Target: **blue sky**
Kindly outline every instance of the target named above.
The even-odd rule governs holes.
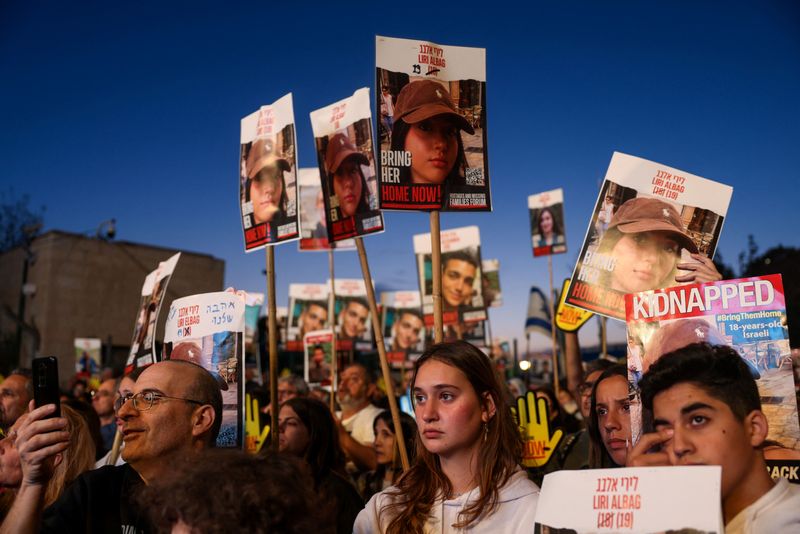
[[[236,181],[240,118],[288,92],[293,92],[301,166],[316,165],[308,113],[374,84],[374,38],[376,34],[487,48],[487,118],[494,213],[441,215],[443,229],[478,224],[482,233],[484,258],[500,258],[505,305],[490,312],[496,336],[521,338],[529,286],[547,286],[547,261],[531,257],[526,196],[557,187],[564,187],[569,253],[554,258],[555,280],[570,276],[599,187],[614,149],[734,186],[733,198],[718,249],[730,264],[753,234],[762,250],[778,244],[798,246],[797,184],[800,173],[800,5],[792,1],[730,2],[551,1],[541,2],[368,3],[178,2],[44,2],[9,0],[0,7],[0,184],[31,196],[34,206],[45,205],[46,228],[82,232],[114,216],[120,239],[207,253],[226,260],[226,284],[263,292],[264,252],[244,254],[238,212]],[[428,214],[388,212],[385,234],[365,238],[373,276],[380,289],[416,289],[411,235],[428,231]],[[277,300],[285,306],[290,282],[323,282],[327,276],[327,255],[298,253],[294,242],[276,249]],[[356,253],[336,253],[337,277],[361,277]],[[597,340],[591,323],[581,332],[584,345]],[[611,335],[618,339],[623,329],[614,325]],[[545,347],[550,341],[543,337],[533,343]]]

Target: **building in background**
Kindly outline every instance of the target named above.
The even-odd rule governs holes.
[[[28,248],[19,247],[0,254],[0,373],[5,373],[15,366],[30,367],[32,358],[39,356],[58,356],[62,386],[75,372],[75,352],[73,347],[75,338],[99,338],[103,341],[102,362],[104,366],[123,368],[130,348],[142,285],[147,274],[178,251],[144,244],[107,240],[55,230],[34,238]],[[187,295],[223,290],[225,261],[206,254],[181,251],[182,255],[169,284],[158,321],[156,337],[160,348],[166,315],[173,300]],[[29,263],[25,274],[25,257]],[[23,321],[18,320],[21,308]]]

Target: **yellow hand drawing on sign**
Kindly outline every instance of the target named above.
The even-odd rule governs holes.
[[[259,405],[258,400],[254,398],[251,401],[251,396],[246,393],[245,408],[245,451],[252,453],[256,453],[260,450],[268,435],[270,430],[269,424],[262,429],[260,429],[259,418]]]
[[[541,467],[548,463],[564,435],[562,429],[556,429],[552,434],[549,425],[549,411],[546,400],[542,398],[536,398],[535,393],[528,391],[525,397],[518,397],[516,413],[518,417],[519,425],[523,433],[524,445],[522,464],[527,467]]]

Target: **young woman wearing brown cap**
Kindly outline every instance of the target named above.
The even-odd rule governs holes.
[[[435,184],[463,182],[466,165],[463,143],[460,133],[461,129],[473,135],[474,130],[465,118],[457,112],[449,93],[442,84],[431,80],[422,80],[409,83],[399,92],[394,111],[394,122],[391,147],[391,151],[408,151],[411,155],[411,166],[400,168],[400,183]]]
[[[625,293],[631,293],[673,286],[680,282],[703,282],[720,280],[721,276],[710,259],[699,253],[697,246],[686,232],[679,213],[672,205],[658,199],[638,197],[624,202],[614,214],[607,230],[603,236],[596,252],[613,258],[613,270],[600,280],[601,285]],[[680,263],[682,248],[687,249],[698,263]],[[678,268],[693,271],[685,275],[676,276]]]
[[[253,225],[270,222],[274,225],[281,223],[285,217],[285,210],[288,202],[283,179],[283,172],[291,170],[287,160],[277,157],[273,152],[271,143],[260,138],[254,142],[248,154],[246,163],[247,181],[245,189],[245,202],[252,202]]]

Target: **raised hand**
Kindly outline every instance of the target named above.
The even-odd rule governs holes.
[[[696,262],[687,262],[678,264],[676,268],[690,272],[675,277],[675,282],[691,282],[695,283],[708,282],[713,282],[721,280],[722,276],[719,272],[711,259],[701,254],[690,254]]]
[[[30,401],[29,407],[30,413],[24,416],[25,420],[16,430],[16,446],[19,453],[24,485],[45,485],[50,479],[53,473],[55,456],[68,448],[69,444],[69,434],[66,430],[67,421],[63,418],[47,417],[55,412],[55,404],[50,404],[35,409],[34,401]]]
[[[662,446],[673,437],[673,429],[663,429],[655,432],[644,434],[639,441],[634,447],[628,449],[626,463],[626,467],[661,466],[666,466],[671,465],[668,454],[662,450]]]
[[[526,397],[517,397],[517,413],[519,424],[523,432],[524,446],[522,464],[527,467],[541,467],[547,464],[563,437],[563,430],[557,429],[551,433],[549,425],[549,412],[546,400],[542,398],[537,399],[534,392],[527,392]]]

